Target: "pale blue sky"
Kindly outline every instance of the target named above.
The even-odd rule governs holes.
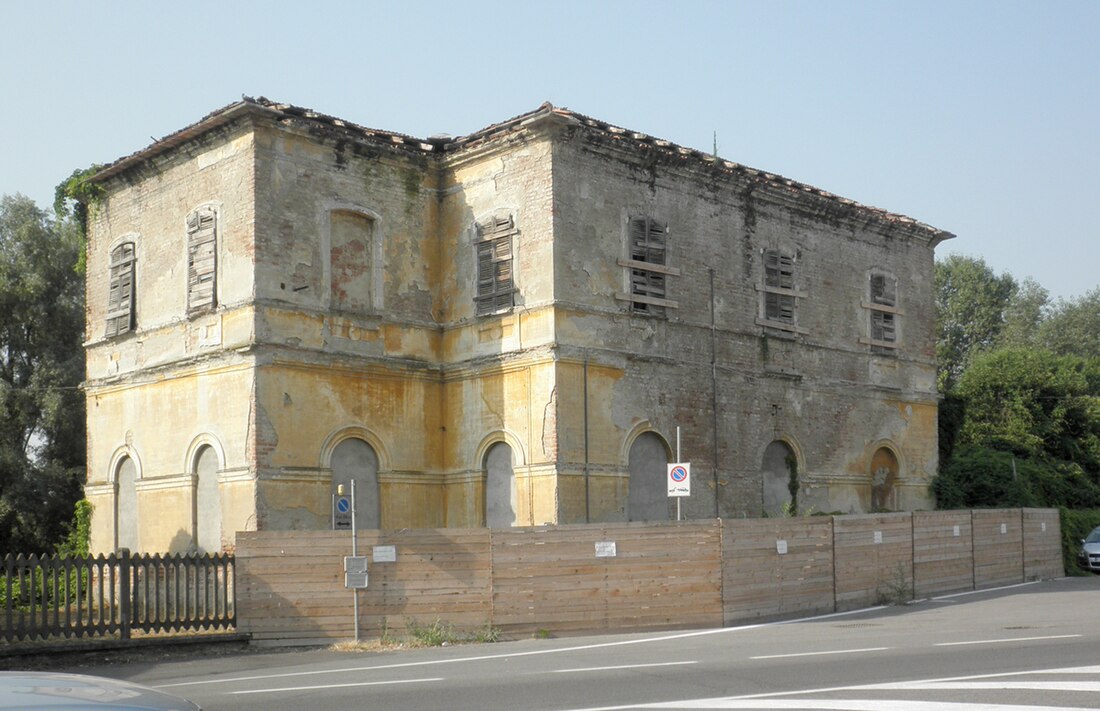
[[[1098,285],[1100,230],[1093,214],[1100,186],[1100,2],[870,2],[572,2],[416,2],[392,3],[160,2],[0,0],[0,194],[22,192],[45,206],[52,201],[53,187],[77,167],[111,162],[247,94],[301,105],[368,126],[424,137],[435,133],[466,134],[547,102],[706,151],[715,131],[721,157],[799,180],[858,201],[908,215],[959,235],[938,250],[980,256],[997,270],[1035,279],[1057,297],[1076,297]]]

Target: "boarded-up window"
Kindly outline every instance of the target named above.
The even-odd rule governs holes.
[[[769,321],[792,325],[796,323],[797,296],[794,292],[794,258],[777,250],[767,250],[764,257],[765,279],[763,292],[764,298],[764,319]]]
[[[881,274],[871,274],[869,283],[870,299],[868,304],[870,323],[870,336],[872,352],[884,355],[894,354],[894,345],[897,341],[898,318],[896,288],[896,282],[892,277]]]
[[[331,247],[331,281],[332,307],[337,310],[365,313],[371,311],[373,303],[372,294],[372,236],[373,224],[370,218],[360,213],[348,211],[334,211],[330,217]]]
[[[765,286],[789,289],[794,289],[794,261],[792,257],[775,250],[770,250],[765,253]]]
[[[111,253],[109,272],[110,278],[107,319],[105,337],[111,337],[131,331],[135,326],[135,280],[134,276],[135,254],[135,246],[133,242],[119,244]]]
[[[509,309],[514,305],[513,256],[513,237],[516,233],[512,217],[493,218],[477,226],[478,240],[476,245],[477,267],[477,276],[476,311],[478,315],[491,314]]]
[[[212,208],[201,208],[191,213],[187,219],[188,249],[188,314],[216,307],[216,214]]]
[[[667,230],[664,224],[646,217],[640,217],[630,220],[629,233],[631,260],[638,263],[631,271],[631,294],[635,296],[648,297],[652,299],[667,299],[666,275],[662,270],[648,269],[646,265],[662,267],[667,265],[666,238]],[[632,302],[632,310],[637,313],[648,313],[662,316],[665,312],[664,305],[638,300]]]
[[[884,275],[880,275],[876,274],[871,276],[870,286],[872,303],[889,306],[896,306],[896,286],[894,280]]]

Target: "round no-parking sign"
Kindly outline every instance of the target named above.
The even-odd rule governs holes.
[[[679,497],[690,496],[690,463],[672,463],[668,465],[668,497]]]

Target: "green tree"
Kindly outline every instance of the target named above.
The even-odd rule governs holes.
[[[75,269],[80,253],[81,237],[78,227],[70,220],[56,221],[23,195],[0,197],[0,552],[45,552],[65,539],[83,479],[85,450],[84,399],[79,387],[83,373],[83,281]]]
[[[937,335],[938,383],[941,392],[947,392],[966,368],[975,353],[994,347],[1004,327],[1008,307],[1017,288],[1015,280],[1008,274],[999,276],[981,259],[959,255],[950,255],[936,264],[934,276],[937,314]]]
[[[1053,352],[1063,355],[1076,355],[1087,358],[1100,358],[1100,288],[1096,288],[1078,298],[1069,300],[1059,300],[1048,318],[1044,320],[1039,329],[1039,336],[1042,343]]]
[[[1072,508],[1100,506],[1100,360],[1056,355],[1040,348],[1005,348],[975,355],[949,396],[952,402],[964,402],[956,433],[957,449],[944,461],[935,488],[939,505],[957,504],[970,505],[1064,505]],[[1013,477],[1010,484],[1005,478],[1010,470]]]
[[[998,346],[1009,347],[1027,347],[1039,345],[1040,340],[1040,328],[1048,316],[1051,306],[1049,292],[1035,281],[1029,277],[1021,281],[1010,298],[1006,307],[1004,322],[998,341]]]

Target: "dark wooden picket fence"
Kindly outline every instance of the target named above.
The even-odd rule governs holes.
[[[116,553],[91,557],[63,557],[51,555],[7,555],[4,559],[4,578],[0,582],[2,638],[9,642],[76,637],[115,636],[128,640],[134,631],[153,633],[235,628],[236,620],[234,595],[235,561],[232,554],[186,555],[133,554],[124,549]]]

